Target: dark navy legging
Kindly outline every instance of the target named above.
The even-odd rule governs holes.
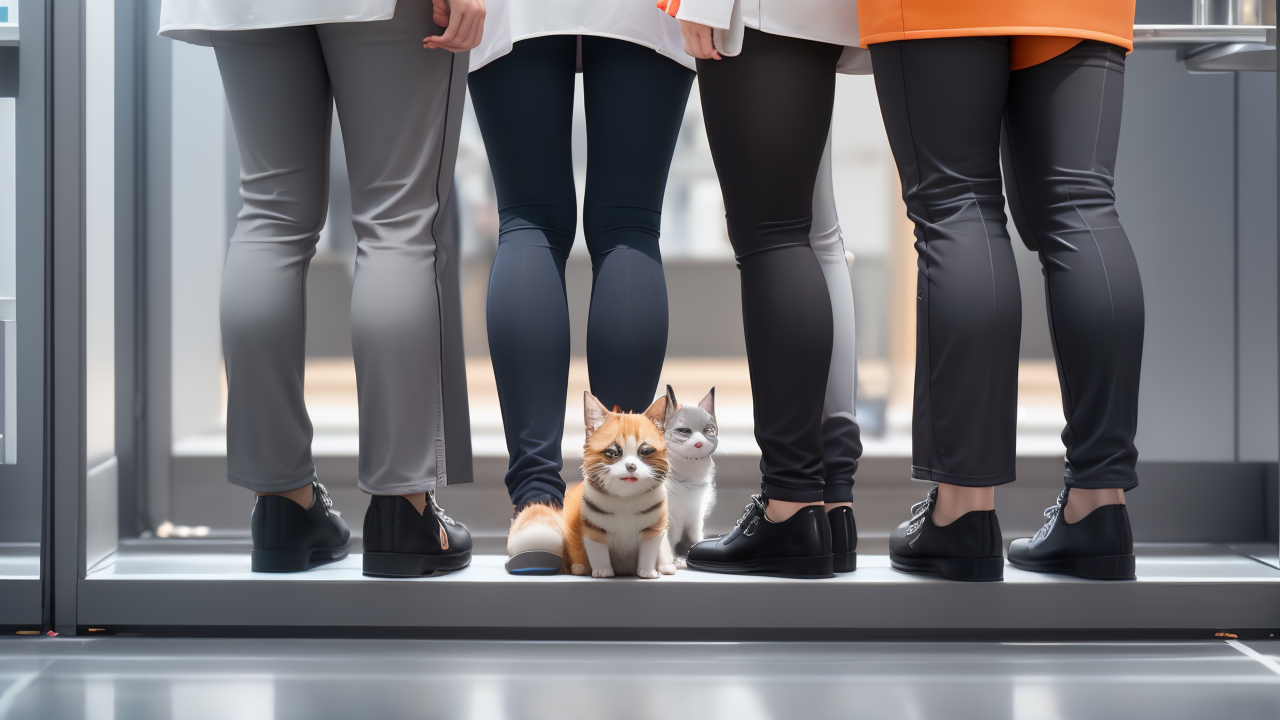
[[[579,39],[562,34],[519,41],[510,53],[470,74],[469,87],[494,178],[500,215],[499,243],[491,275],[487,305],[487,331],[510,459],[505,482],[517,508],[532,502],[562,502],[564,490],[561,450],[570,355],[569,318],[564,280],[565,264],[576,233],[576,198],[571,155],[571,128]],[[590,391],[607,406],[642,412],[655,396],[666,347],[668,327],[667,295],[659,248],[661,207],[669,168],[694,72],[650,49],[624,40],[583,36],[581,50],[588,143],[583,228],[594,272],[587,336]]]

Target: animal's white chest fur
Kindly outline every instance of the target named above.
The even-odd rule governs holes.
[[[634,497],[624,498],[605,494],[589,484],[584,487],[581,513],[584,520],[606,532],[611,565],[615,574],[636,574],[642,532],[653,525],[661,516],[661,504],[665,501],[661,484],[650,491]]]
[[[690,460],[670,452],[668,456],[670,468],[666,485],[668,508],[668,512],[673,525],[704,518],[714,497],[714,483],[715,465],[711,457],[698,460]]]

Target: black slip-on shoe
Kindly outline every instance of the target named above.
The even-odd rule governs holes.
[[[1097,508],[1076,523],[1068,524],[1062,514],[1070,491],[1064,488],[1054,505],[1045,511],[1046,523],[1033,537],[1014,540],[1009,549],[1009,562],[1020,569],[1038,572],[1067,574],[1089,579],[1108,580],[1136,580],[1132,532],[1126,506],[1122,504],[1105,505]]]
[[[725,536],[700,541],[691,547],[687,560],[687,568],[709,572],[803,578],[825,578],[834,576],[830,525],[821,506],[804,507],[789,519],[776,523],[766,520],[764,500],[755,494],[733,530]]]
[[[846,573],[856,570],[856,558],[857,536],[855,519],[851,507],[839,506],[827,512],[832,538],[833,569],[835,573]]]
[[[428,492],[428,505],[421,515],[406,498],[399,496],[372,496],[364,521],[363,575],[383,577],[415,577],[455,571],[466,567],[471,563],[472,539],[466,527],[445,515],[436,503],[434,496]]]
[[[947,579],[969,581],[998,581],[1003,579],[1004,562],[1001,533],[995,511],[970,511],[946,526],[937,526],[931,518],[937,495],[936,486],[929,491],[925,500],[912,506],[912,518],[898,526],[890,535],[890,561],[895,570],[910,573],[935,574]]]
[[[350,538],[350,530],[337,512],[323,485],[312,482],[313,500],[309,508],[305,508],[289,498],[276,495],[264,495],[258,497],[251,516],[252,547],[251,556],[251,567],[254,572],[300,572],[347,557]]]

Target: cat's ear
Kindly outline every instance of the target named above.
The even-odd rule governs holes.
[[[710,414],[714,420],[715,417],[714,401],[715,391],[714,386],[709,392],[698,404],[698,406]]]
[[[675,415],[679,408],[672,386],[668,384],[666,387],[666,392],[665,401],[666,399],[665,414],[663,420],[663,426]]]
[[[654,401],[644,413],[645,417],[649,418],[662,432],[664,425],[668,404],[668,400],[666,396],[661,396]]]
[[[589,392],[584,392],[584,416],[587,438],[604,423],[608,415],[608,411],[601,402]]]

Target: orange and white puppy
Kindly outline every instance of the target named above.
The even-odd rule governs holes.
[[[668,525],[665,484],[668,470],[662,427],[666,398],[661,396],[642,414],[609,412],[591,393],[584,393],[586,437],[583,466],[584,482],[569,490],[565,498],[565,569],[573,574],[603,577],[633,574],[642,578],[657,578],[659,573],[672,574],[676,569],[665,552],[660,566],[659,555],[666,543],[665,536]]]

